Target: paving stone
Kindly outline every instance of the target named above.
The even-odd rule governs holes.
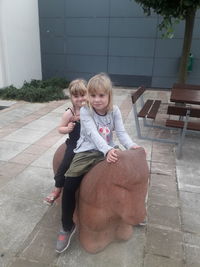
[[[184,247],[186,255],[186,262],[187,266],[200,266],[200,247],[198,246],[191,245],[189,244],[185,244]]]
[[[145,255],[144,263],[144,267],[186,267],[184,262],[182,261],[184,260],[178,260],[165,257],[163,257],[155,255],[154,255],[149,254]]]
[[[156,162],[152,162],[151,167],[151,172],[152,174],[156,174],[170,176],[175,176],[175,168],[174,164],[169,165],[171,164]]]
[[[154,153],[157,151],[161,153],[167,154],[171,154],[170,155],[174,153],[174,145],[172,144],[167,144],[156,142],[154,142],[152,146],[152,149]]]
[[[174,176],[167,176],[167,177],[164,175],[151,174],[150,185],[152,187],[156,187],[163,190],[167,190],[171,192],[177,192],[177,186],[176,177]]]
[[[8,267],[47,267],[50,265],[46,264],[45,264],[41,262],[34,262],[24,259],[18,259],[18,258]],[[50,266],[53,267],[53,265]]]
[[[200,174],[200,169],[198,164],[195,165],[190,163],[191,162],[187,162],[183,165],[179,166],[177,166],[177,168],[178,184],[179,190],[183,191],[187,191],[196,193],[200,193],[200,178],[199,180]],[[191,173],[193,174],[193,178],[191,180]]]
[[[42,227],[53,229],[56,231],[58,231],[60,227],[61,221],[61,200],[59,197],[54,203],[52,207],[50,207],[39,223],[39,226]]]
[[[29,237],[27,241],[24,245],[23,249],[20,254],[20,257],[28,260],[31,261],[39,262],[43,264],[49,264],[53,263],[54,264],[57,260],[56,256],[55,247],[57,236],[57,230],[56,232],[52,229],[49,228],[39,227],[38,231],[34,231],[34,234],[31,235],[32,238]]]
[[[33,162],[33,161],[37,159],[38,156],[36,154],[32,154],[23,152],[19,154],[11,159],[10,158],[10,162],[19,163],[19,164],[22,163],[26,165],[28,165]]]
[[[182,241],[183,243],[182,233],[177,231],[162,229],[164,228],[156,228],[148,225],[147,230],[147,235],[146,252],[150,254],[154,254],[171,258],[176,259],[183,259],[183,254]]]
[[[24,199],[24,201],[30,200],[34,201],[38,205],[47,209],[47,206],[43,203],[43,199],[52,188],[53,184],[52,170],[48,169],[30,166],[29,166],[22,172],[17,176],[15,177],[1,189],[1,193],[6,195],[6,194],[18,199]]]
[[[57,266],[61,267],[65,267],[63,266],[72,267],[78,266],[85,267],[109,267],[113,266],[118,267],[143,267],[143,259],[145,240],[145,229],[143,228],[135,227],[133,236],[130,240],[123,242],[116,242],[111,244],[102,251],[96,254],[90,254],[85,251],[81,248],[76,236],[73,241],[69,249],[58,258]]]
[[[189,192],[184,192],[180,191],[181,208],[182,212],[183,229],[187,232],[196,233],[200,233],[200,201],[199,194],[197,194]]]
[[[12,177],[12,178],[16,176],[24,170],[27,166],[27,165],[23,163],[25,162],[21,162],[21,164],[13,162],[10,162],[6,163],[4,165],[0,166],[0,175],[5,175],[5,173],[7,178]]]
[[[0,139],[0,160],[5,161],[6,161],[12,158],[18,154],[19,153],[20,153],[30,145],[26,143],[22,143],[13,141],[4,140],[4,137],[1,141]]]
[[[5,137],[4,136],[4,140],[9,141],[17,142],[19,143],[32,144],[45,135],[45,131],[43,130],[39,131],[39,129],[37,130],[29,129],[25,128],[23,129],[21,128],[16,131],[12,133]]]
[[[15,256],[15,253],[11,251],[9,250],[11,249],[3,249],[0,245],[0,265],[1,267],[5,267],[9,266],[12,260]]]
[[[153,205],[159,205],[166,206],[177,207],[179,206],[179,202],[177,194],[177,192],[172,191],[162,188],[157,187],[155,186],[151,186],[149,190],[148,203],[150,206]],[[167,176],[166,177],[167,179]]]
[[[171,153],[164,152],[164,153],[159,151],[155,151],[155,153],[153,150],[152,157],[152,161],[158,162],[161,163],[166,163],[166,162],[171,164],[172,166],[174,163],[175,159],[175,155]]]
[[[43,145],[39,145],[34,144],[30,145],[26,150],[25,148],[24,152],[27,153],[39,155],[43,154],[49,147]]]
[[[179,208],[175,207],[170,207],[158,205],[153,205],[148,207],[148,223],[153,224],[160,225],[164,227],[170,228],[176,230],[181,230],[180,216],[179,212],[180,214]]]
[[[38,205],[33,201],[19,197],[16,197],[11,194],[6,194],[1,191],[0,200],[0,205],[1,209],[0,216],[0,225],[1,223],[0,232],[0,249],[1,253],[5,253],[7,250],[11,253],[16,253],[20,247],[30,234],[33,230],[35,226],[44,214],[46,210],[46,207],[41,205],[41,206]],[[4,209],[1,208],[4,207]]]

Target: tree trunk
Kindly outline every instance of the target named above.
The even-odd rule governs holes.
[[[188,60],[190,52],[191,47],[192,39],[194,24],[196,9],[193,9],[189,11],[188,12],[185,19],[185,27],[184,40],[183,44],[182,53],[179,70],[178,82],[181,83],[185,83],[187,79],[187,68]]]

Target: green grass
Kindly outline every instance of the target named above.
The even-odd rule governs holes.
[[[33,80],[29,83],[25,82],[22,87],[18,89],[11,85],[11,86],[0,89],[0,98],[2,99],[11,100],[22,100],[30,102],[47,102],[55,100],[66,99],[69,97],[65,95],[64,96],[63,89],[68,87],[69,82],[66,79],[62,78],[50,78],[52,79],[44,80]]]

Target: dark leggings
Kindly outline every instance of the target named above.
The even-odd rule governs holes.
[[[62,188],[64,186],[65,178],[65,174],[69,167],[75,154],[73,151],[76,145],[77,144],[67,144],[67,148],[66,148],[64,156],[62,161],[54,177],[55,181],[55,187]]]
[[[65,180],[62,198],[62,221],[63,229],[66,231],[70,231],[74,223],[73,222],[73,215],[75,208],[76,202],[75,195],[76,191],[79,187],[84,175],[76,177],[67,177]]]

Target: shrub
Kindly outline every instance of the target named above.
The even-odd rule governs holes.
[[[51,79],[40,81],[42,80],[33,80],[29,83],[25,82],[22,87],[18,89],[11,85],[11,86],[4,88],[0,90],[0,98],[5,99],[9,99],[22,100],[30,102],[47,102],[55,100],[65,99],[69,98],[63,93],[63,89],[67,87],[68,85],[68,81],[63,78],[51,78]]]

